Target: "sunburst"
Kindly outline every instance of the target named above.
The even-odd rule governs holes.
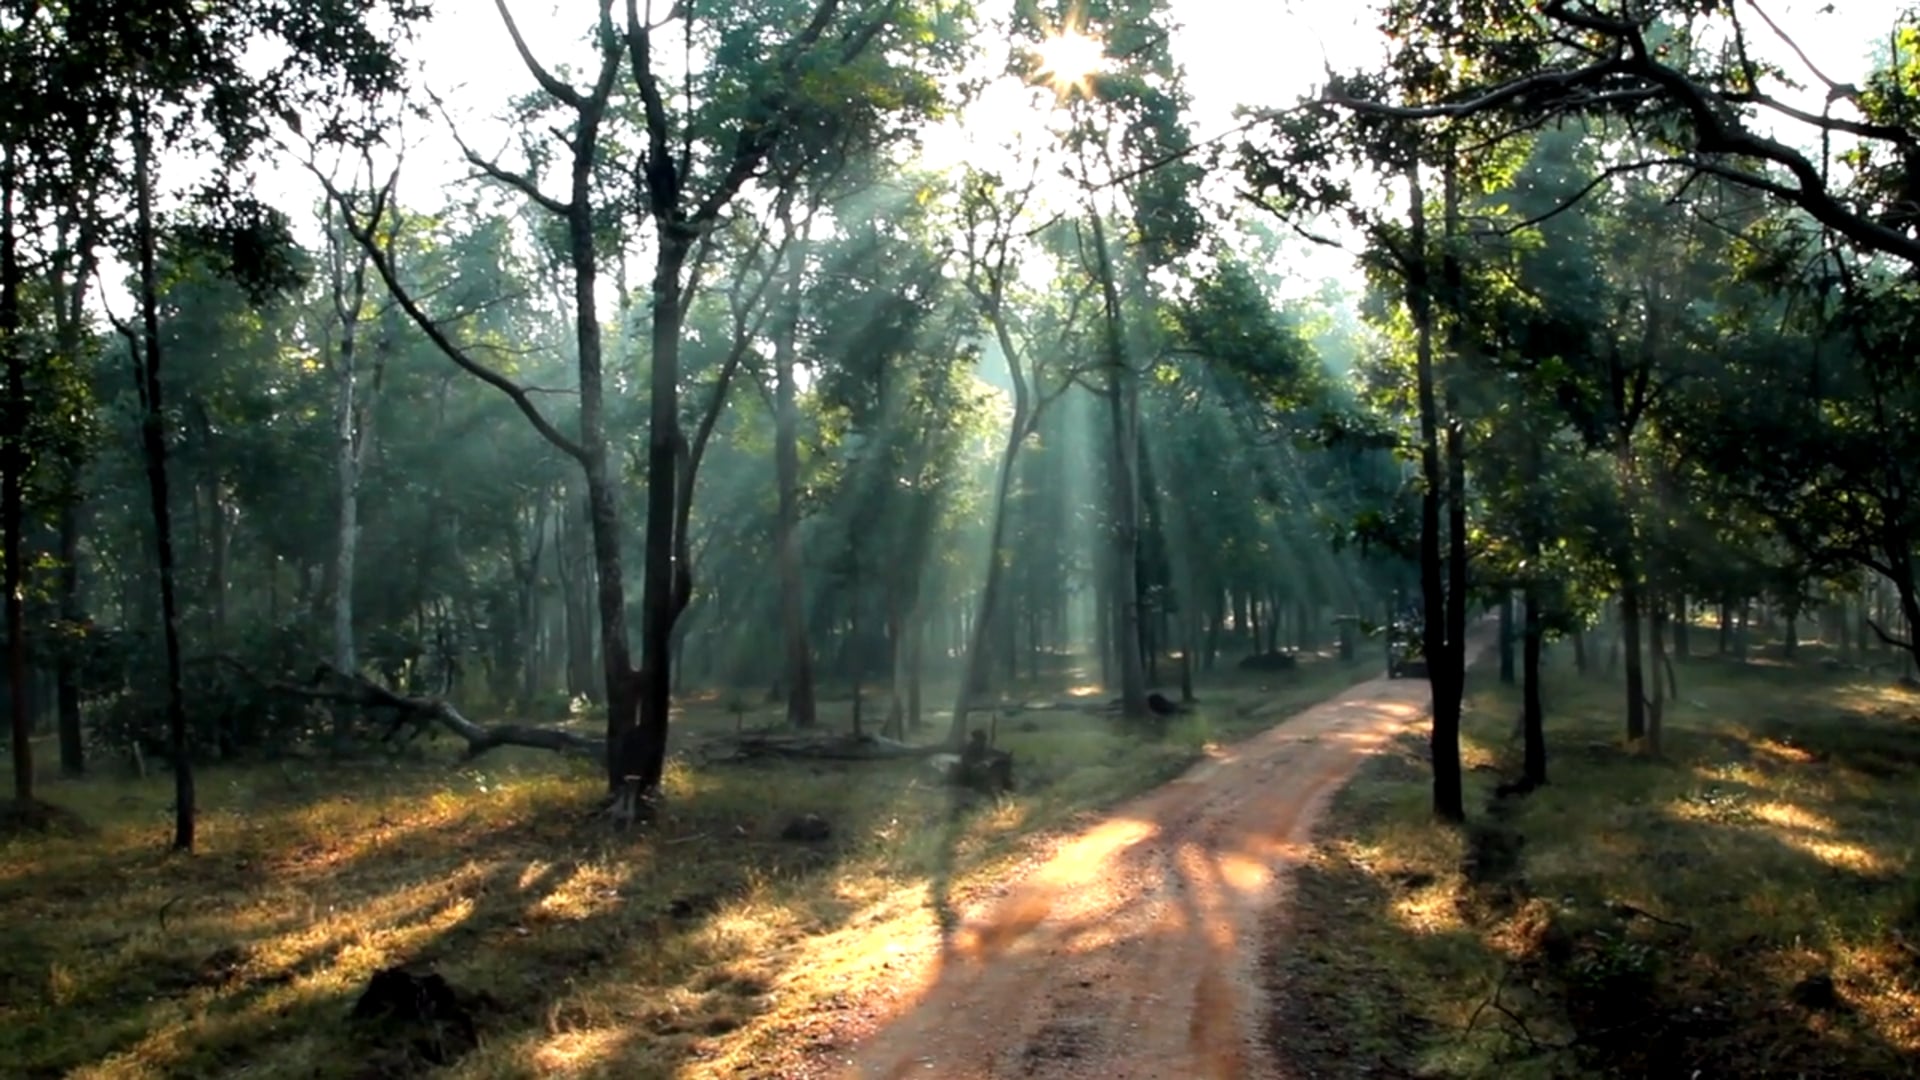
[[[1063,100],[1077,94],[1091,94],[1092,77],[1105,67],[1104,43],[1070,23],[1046,35],[1037,50],[1039,61],[1036,73],[1047,81]]]

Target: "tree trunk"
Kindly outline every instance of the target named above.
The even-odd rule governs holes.
[[[596,673],[596,633],[592,615],[594,582],[589,551],[590,511],[584,499],[577,501],[567,492],[559,524],[561,541],[556,560],[563,594],[563,617],[565,624],[567,648],[566,654],[567,686],[569,695],[583,697],[592,704],[604,703],[606,684]]]
[[[989,649],[989,631],[994,623],[1004,571],[1002,550],[1007,530],[1008,506],[1019,450],[1027,435],[1031,420],[1018,405],[1002,453],[993,496],[985,577],[967,634],[955,707],[947,741],[956,749],[965,745],[969,709],[978,684],[985,673]],[[1010,353],[1007,358],[1010,365],[1018,362]]]
[[[1666,683],[1662,676],[1665,659],[1664,634],[1666,615],[1663,604],[1656,598],[1649,619],[1649,645],[1653,674],[1650,699],[1647,710],[1646,742],[1648,751],[1656,756],[1661,753]]]
[[[1691,656],[1691,601],[1684,595],[1678,598],[1674,614],[1672,658],[1684,664]]]
[[[1514,599],[1511,589],[1503,589],[1498,610],[1499,622],[1499,681],[1504,685],[1513,685],[1515,681],[1515,668]]]
[[[781,625],[784,645],[787,719],[792,726],[805,729],[815,727],[817,720],[810,645],[807,632],[803,574],[799,545],[797,410],[794,371],[800,300],[800,244],[791,245],[782,290],[783,319],[775,334],[775,455],[777,494],[776,550],[780,582]]]
[[[136,234],[143,349],[135,353],[143,406],[142,439],[155,532],[166,679],[166,709],[175,786],[175,827],[173,848],[191,852],[195,839],[195,787],[187,734],[166,453],[161,370],[162,360],[156,256],[158,239],[153,219],[152,141],[145,102],[136,104],[134,121]]]
[[[80,542],[83,529],[82,516],[85,510],[76,493],[71,493],[61,508],[59,524],[59,570],[58,583],[60,616],[70,635],[70,644],[82,641],[81,628],[85,620],[80,587]],[[85,772],[85,747],[81,708],[80,665],[72,647],[60,650],[56,666],[56,688],[61,769],[65,776],[78,776]]]
[[[1624,655],[1627,736],[1629,740],[1640,740],[1646,736],[1646,705],[1642,643],[1640,639],[1643,616],[1639,583],[1630,577],[1623,577],[1620,590],[1622,648]]]
[[[1431,695],[1430,753],[1433,772],[1433,811],[1443,822],[1465,821],[1463,782],[1459,738],[1463,686],[1450,659],[1448,636],[1451,625],[1449,587],[1452,579],[1443,531],[1442,503],[1449,486],[1449,469],[1443,465],[1434,336],[1434,306],[1428,270],[1418,259],[1409,274],[1408,297],[1416,333],[1416,365],[1421,467],[1424,481],[1421,502],[1420,566],[1424,612],[1424,649]],[[1428,250],[1425,197],[1417,163],[1408,167],[1413,250],[1423,253]]]
[[[1119,295],[1101,217],[1097,213],[1090,215],[1096,267],[1104,299],[1108,446],[1107,451],[1115,630],[1122,716],[1138,720],[1150,715],[1146,700],[1146,685],[1140,645],[1142,639],[1138,568],[1139,549],[1137,395],[1136,377],[1128,357]]]
[[[1182,703],[1191,704],[1196,700],[1193,685],[1195,655],[1201,635],[1200,621],[1201,617],[1189,591],[1185,614],[1181,621],[1184,631],[1180,661],[1180,691]]]
[[[905,621],[897,588],[889,588],[886,595],[886,626],[889,648],[890,670],[889,702],[887,715],[882,727],[882,735],[896,739],[905,739],[905,704],[908,658],[908,650],[905,638]]]
[[[333,371],[336,379],[335,417],[336,515],[334,584],[332,601],[333,665],[343,672],[357,671],[358,663],[353,624],[353,588],[356,576],[359,504],[358,497],[361,459],[359,449],[365,433],[360,430],[363,416],[370,417],[358,395],[358,334],[365,293],[365,253],[350,271],[345,264],[345,252],[335,230],[330,228],[331,292],[340,335]]]
[[[1524,780],[1529,786],[1538,787],[1547,784],[1547,767],[1541,678],[1542,625],[1537,585],[1529,580],[1523,591],[1522,661],[1523,697]]]
[[[1216,607],[1209,613],[1205,637],[1203,670],[1210,672],[1214,670],[1218,656],[1221,630],[1225,617],[1224,613]]]
[[[0,437],[0,528],[4,544],[5,624],[9,694],[9,720],[15,799],[24,806],[34,801],[34,772],[27,688],[28,672],[24,585],[25,479],[30,460],[27,438],[26,358],[21,334],[24,275],[19,256],[16,205],[18,182],[15,144],[9,138],[0,163],[0,350],[4,350],[5,381],[4,430]]]
[[[917,731],[923,727],[922,704],[922,691],[924,668],[924,652],[927,619],[918,611],[910,618],[909,635],[910,640],[908,664],[907,725],[909,730]]]

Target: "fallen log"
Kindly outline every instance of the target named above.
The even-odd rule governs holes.
[[[717,740],[704,758],[709,761],[746,761],[765,758],[854,761],[882,761],[924,758],[947,752],[949,748],[939,745],[918,746],[883,737],[867,735],[804,735],[798,736],[747,735]]]
[[[481,725],[465,717],[453,704],[441,698],[404,695],[356,673],[344,672],[330,664],[319,664],[307,684],[260,677],[233,657],[215,657],[272,691],[312,700],[355,705],[365,708],[384,707],[432,721],[467,742],[462,761],[469,761],[502,746],[516,746],[581,755],[605,763],[605,740],[565,730],[514,724]]]

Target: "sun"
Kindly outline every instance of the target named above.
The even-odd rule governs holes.
[[[1036,73],[1045,78],[1063,99],[1076,93],[1090,93],[1091,77],[1105,66],[1104,43],[1070,26],[1047,35],[1038,48],[1039,62]]]

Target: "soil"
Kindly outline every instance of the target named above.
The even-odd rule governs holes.
[[[1259,958],[1292,868],[1298,865],[1332,796],[1362,761],[1426,716],[1430,690],[1424,680],[1382,678],[1362,683],[1242,743],[1219,749],[1177,780],[1123,805],[1083,832],[1062,839],[1015,880],[971,905],[950,934],[894,943],[885,981],[854,992],[808,1066],[781,1075],[810,1078],[1112,1078],[1130,1080],[1250,1080],[1281,1075],[1263,1036],[1270,1013],[1261,990]]]

